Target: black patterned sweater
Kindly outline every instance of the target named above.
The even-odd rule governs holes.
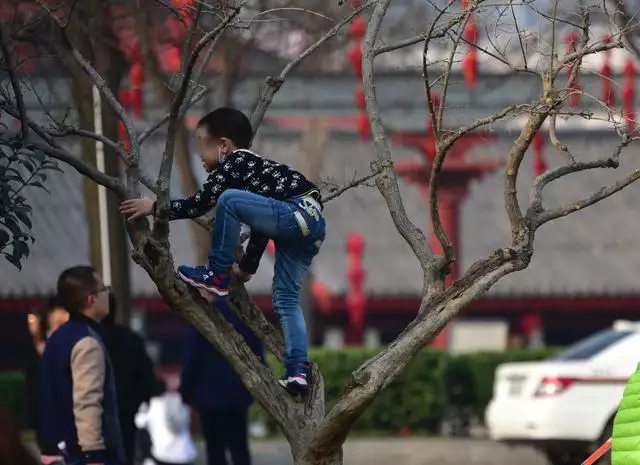
[[[317,186],[307,179],[302,174],[286,165],[260,156],[248,150],[236,150],[224,159],[218,167],[210,173],[202,187],[193,195],[184,199],[171,201],[169,219],[174,220],[199,217],[210,211],[216,205],[221,194],[228,189],[234,189],[243,190],[278,200],[284,200],[313,194],[319,202],[320,196]],[[270,238],[252,231],[245,253],[239,265],[244,272],[254,275]]]

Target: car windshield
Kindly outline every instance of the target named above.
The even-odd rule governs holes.
[[[551,359],[554,361],[566,361],[585,360],[592,357],[624,338],[633,333],[632,331],[620,331],[612,329],[602,331],[598,332],[570,346],[565,350]]]

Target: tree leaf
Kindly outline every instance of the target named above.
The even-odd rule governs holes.
[[[30,186],[40,188],[44,190],[48,193],[50,194],[50,193],[46,187],[39,181],[35,181],[31,183]]]
[[[22,265],[20,259],[15,258],[13,255],[7,254],[6,253],[5,257],[7,260],[8,261],[12,264],[20,271],[22,270]]]
[[[13,243],[13,251],[12,255],[18,258],[20,261],[22,257],[27,258],[28,258],[30,251],[27,242],[21,241],[17,241]]]
[[[14,237],[18,237],[20,236],[22,232],[20,227],[18,223],[14,219],[7,215],[3,217],[6,226]]]
[[[32,223],[29,217],[27,212],[24,210],[20,210],[16,208],[15,213],[16,217],[24,224],[30,229],[32,228]],[[30,211],[30,208],[26,211]]]
[[[32,155],[34,159],[35,159],[41,164],[43,164],[44,163],[46,158],[44,153],[43,152],[39,150],[35,150]]]
[[[35,166],[32,162],[31,160],[25,158],[21,160],[22,165],[31,173],[33,173],[35,170],[36,172]]]
[[[0,229],[0,250],[4,249],[10,241],[11,237],[8,231],[4,230],[5,229]]]

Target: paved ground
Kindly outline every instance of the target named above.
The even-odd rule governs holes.
[[[510,448],[482,439],[401,438],[400,438],[377,438],[373,439],[354,439],[347,442],[344,448],[344,465],[547,465],[545,458],[533,450],[525,447]],[[254,465],[293,465],[287,443],[283,440],[262,440],[253,442],[251,446]],[[202,452],[196,465],[206,465]]]
[[[344,449],[344,465],[515,465],[547,465],[545,458],[533,450],[526,447],[508,448],[486,440],[480,440],[425,438],[379,438],[374,439],[355,439],[347,442]],[[252,442],[253,465],[292,465],[288,446],[285,441],[270,440]],[[197,465],[206,465],[204,461],[200,461]]]

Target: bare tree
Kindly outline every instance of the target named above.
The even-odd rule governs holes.
[[[36,151],[71,165],[80,173],[109,188],[123,199],[139,197],[141,183],[157,194],[158,206],[152,225],[145,219],[126,225],[136,262],[144,268],[173,312],[191,322],[233,366],[253,396],[275,420],[289,442],[296,465],[336,465],[342,463],[342,446],[353,424],[381,390],[388,386],[405,368],[411,359],[461,310],[506,275],[525,269],[531,261],[536,230],[543,224],[585,208],[611,196],[640,178],[639,169],[581,200],[551,210],[542,206],[542,191],[547,185],[569,174],[599,168],[617,168],[622,151],[637,139],[623,132],[612,112],[607,115],[620,142],[605,159],[584,161],[559,140],[555,130],[556,118],[594,118],[588,114],[564,110],[584,56],[623,46],[619,30],[608,43],[590,40],[590,10],[583,8],[578,26],[582,38],[575,51],[564,54],[558,51],[554,13],[548,18],[552,25],[550,36],[541,38],[537,46],[546,60],[518,65],[511,63],[507,54],[495,44],[481,50],[518,72],[536,74],[541,82],[541,93],[535,101],[516,103],[457,130],[445,130],[443,118],[454,65],[459,58],[459,45],[464,42],[462,31],[473,15],[494,15],[498,22],[509,14],[509,5],[492,6],[479,0],[470,2],[464,11],[456,10],[453,0],[439,10],[426,31],[396,43],[380,45],[380,29],[392,0],[373,0],[344,15],[328,32],[289,63],[278,76],[268,76],[250,120],[257,130],[273,98],[292,70],[331,38],[354,16],[366,10],[369,16],[363,54],[363,82],[375,153],[371,175],[387,204],[393,222],[421,264],[424,285],[416,317],[392,343],[353,372],[338,403],[325,413],[323,379],[316,365],[313,369],[313,386],[304,404],[292,400],[218,312],[212,312],[200,295],[177,278],[168,240],[169,181],[180,120],[195,97],[190,94],[190,85],[200,53],[230,29],[241,27],[245,19],[239,19],[245,2],[235,3],[211,11],[217,16],[213,26],[196,41],[185,56],[178,90],[173,97],[169,114],[155,128],[168,121],[166,144],[157,178],[142,172],[140,162],[140,139],[150,131],[139,134],[132,121],[95,68],[72,41],[68,43],[70,55],[99,88],[104,100],[124,123],[132,143],[129,152],[108,138],[85,131],[76,131],[75,136],[104,140],[127,164],[126,181],[102,173],[57,142],[50,128],[30,116],[22,105],[21,89],[10,67],[12,88],[2,89],[0,107],[7,114],[26,123],[27,127],[16,139],[25,150]],[[467,133],[516,115],[526,118],[509,151],[504,172],[504,204],[511,231],[511,242],[472,265],[460,279],[445,289],[445,279],[456,253],[443,229],[437,206],[439,173],[453,144]],[[424,49],[425,90],[438,143],[430,178],[430,211],[432,224],[445,253],[441,256],[434,253],[422,232],[407,217],[394,172],[390,145],[377,104],[374,59],[382,54],[422,42]],[[531,187],[529,207],[524,211],[518,198],[516,180],[526,152],[537,132],[548,120],[550,140],[566,162],[536,177]],[[253,303],[242,285],[234,282],[229,300],[235,310],[280,361],[283,356],[282,335]],[[446,43],[449,51],[444,64],[427,62],[426,52],[435,40]],[[509,32],[515,40],[521,39],[517,23],[495,29]],[[431,95],[436,86],[441,90],[441,105],[433,107]],[[568,66],[571,70],[568,82],[559,76]],[[331,195],[332,199],[345,189],[359,184],[359,180]],[[64,23],[53,14],[64,34]],[[442,72],[436,80],[432,78],[434,71]],[[5,56],[5,64],[13,62]]]

